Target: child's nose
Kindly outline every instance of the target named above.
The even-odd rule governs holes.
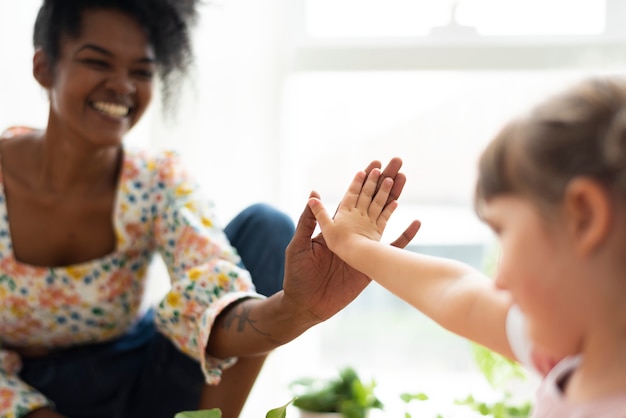
[[[496,288],[502,290],[506,290],[507,288],[505,275],[501,274],[501,272],[499,271],[495,273],[494,282]]]

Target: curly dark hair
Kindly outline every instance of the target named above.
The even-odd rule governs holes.
[[[191,42],[190,31],[197,20],[197,7],[201,0],[45,0],[38,13],[34,27],[33,42],[35,48],[41,48],[49,58],[53,67],[57,62],[60,52],[60,39],[63,34],[76,38],[81,32],[82,14],[85,10],[100,9],[114,9],[132,16],[147,30],[151,44],[154,49],[164,102],[168,103],[176,86],[187,73],[193,61],[193,51]]]

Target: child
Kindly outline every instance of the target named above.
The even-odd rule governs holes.
[[[532,417],[626,417],[626,199],[626,79],[606,77],[587,80],[541,104],[528,114],[509,123],[485,150],[480,160],[475,199],[476,212],[498,235],[501,246],[501,256],[495,281],[461,262],[403,251],[379,244],[381,234],[396,205],[383,206],[393,181],[387,178],[377,193],[375,186],[379,172],[358,173],[345,196],[336,215],[332,219],[318,198],[310,198],[309,204],[318,221],[327,244],[342,259],[418,309],[447,329],[538,370],[556,360],[538,389]]]

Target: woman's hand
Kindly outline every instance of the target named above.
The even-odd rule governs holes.
[[[298,222],[294,236],[286,250],[285,277],[282,291],[266,299],[246,299],[233,304],[225,309],[216,319],[206,349],[210,355],[220,358],[236,356],[250,356],[265,353],[292,340],[311,327],[329,318],[353,301],[370,282],[370,278],[349,266],[330,250],[321,234],[312,238],[317,224],[314,214],[307,204]],[[382,211],[393,206],[405,183],[405,176],[399,172],[402,163],[400,159],[393,159],[381,174],[376,173],[378,180],[375,187],[370,184],[369,189],[378,189],[389,178],[386,182],[385,193],[389,192],[389,198],[384,202]],[[414,221],[392,245],[403,248],[412,240],[419,228],[419,223]],[[374,170],[380,170],[380,163],[374,160],[366,170],[367,175]],[[319,197],[315,192],[310,197]]]
[[[286,250],[286,259],[284,289],[285,297],[291,298],[297,306],[307,310],[320,322],[329,318],[353,301],[370,282],[370,278],[349,266],[330,250],[326,244],[324,237],[320,234],[312,238],[317,222],[308,204],[298,222],[294,237]],[[378,178],[376,190],[384,184],[389,187],[389,181],[384,179],[390,178],[393,182],[386,202],[382,202],[381,212],[392,210],[406,182],[405,175],[399,172],[403,161],[397,158],[391,161]],[[419,222],[414,222],[391,245],[403,248],[412,240],[419,228]],[[366,178],[372,170],[380,168],[380,163],[374,161],[365,170]],[[312,192],[310,198],[319,198],[319,194]]]

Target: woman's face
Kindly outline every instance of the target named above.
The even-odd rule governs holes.
[[[526,318],[527,330],[536,348],[557,358],[577,353],[583,336],[581,326],[585,321],[579,316],[584,314],[581,309],[584,303],[584,295],[581,295],[575,259],[563,225],[558,219],[548,222],[531,201],[522,197],[505,195],[492,198],[484,206],[484,219],[498,235],[501,247],[501,256],[496,277],[496,287],[508,290]]]
[[[87,139],[92,144],[98,146],[119,144],[124,136],[139,120],[151,101],[155,68],[155,56],[146,32],[140,24],[130,16],[116,10],[96,9],[85,11],[82,16],[81,33],[76,39],[63,34],[60,41],[60,55],[49,76],[50,82],[48,87],[50,100],[50,126],[55,127],[65,134]]]

